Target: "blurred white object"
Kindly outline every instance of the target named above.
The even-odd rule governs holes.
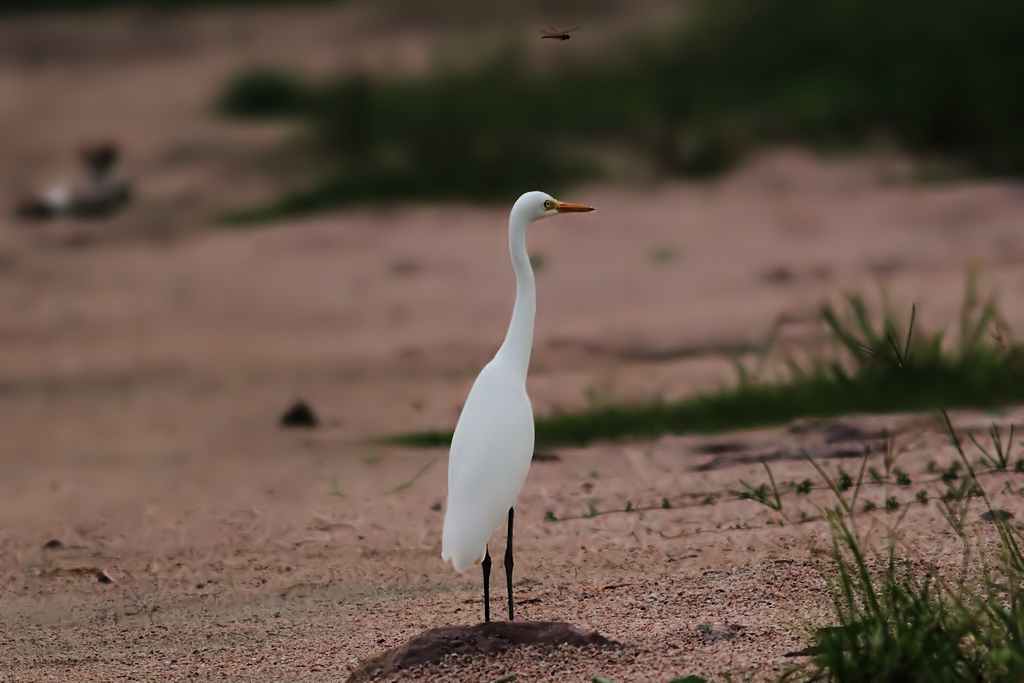
[[[44,195],[43,202],[52,212],[57,213],[66,210],[71,205],[72,195],[70,187],[65,184],[51,186]]]
[[[85,168],[85,182],[81,188],[74,190],[65,184],[52,186],[39,197],[23,200],[14,211],[16,215],[23,218],[43,219],[65,214],[80,218],[94,218],[112,216],[131,200],[131,189],[129,184],[117,171],[116,166],[119,154],[117,147],[110,142],[81,149],[82,162]]]

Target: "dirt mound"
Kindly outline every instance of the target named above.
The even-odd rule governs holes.
[[[493,655],[520,645],[621,647],[620,643],[608,639],[594,632],[585,632],[567,623],[544,621],[498,621],[469,626],[449,626],[431,629],[411,639],[402,645],[363,661],[349,676],[346,683],[357,683],[391,675],[401,670],[438,662],[448,655]]]

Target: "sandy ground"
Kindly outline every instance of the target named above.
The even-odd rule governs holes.
[[[297,65],[323,69],[345,60],[322,47],[344,27],[350,58],[371,59],[382,35],[408,48],[408,69],[429,52],[431,27],[388,24],[359,44],[372,17],[359,13],[309,17],[263,13],[227,48],[215,16],[183,44],[169,39],[147,59],[122,60],[123,20],[100,16],[112,57],[51,54],[67,26],[43,23],[18,32],[25,55],[6,42],[0,81],[5,120],[6,177],[37,181],[60,168],[82,136],[97,134],[103,111],[128,142],[144,191],[140,203],[109,225],[57,224],[34,232],[0,219],[0,675],[10,680],[342,680],[357,661],[435,625],[476,622],[481,616],[478,575],[457,576],[439,561],[445,451],[410,451],[374,445],[371,436],[452,426],[472,379],[503,337],[514,294],[505,234],[506,210],[439,206],[344,212],[251,231],[210,230],[210,212],[265,190],[273,181],[248,169],[253,149],[282,133],[217,122],[204,107],[219,77],[249,59],[287,52]],[[538,414],[584,406],[591,395],[607,401],[680,396],[732,380],[726,349],[758,343],[784,313],[783,344],[797,345],[815,333],[808,322],[819,304],[850,290],[874,296],[881,277],[897,306],[918,302],[925,326],[955,319],[968,269],[977,263],[1014,329],[1024,324],[1024,192],[1014,183],[911,184],[903,165],[890,161],[818,161],[798,152],[769,153],[715,184],[583,188],[564,199],[593,203],[598,212],[545,222],[530,234],[530,251],[543,257],[530,392]],[[516,671],[522,680],[664,680],[687,673],[769,680],[790,661],[781,655],[806,644],[811,625],[829,623],[828,600],[808,548],[825,533],[821,522],[769,525],[769,511],[725,492],[765,478],[752,456],[800,445],[821,446],[825,424],[805,431],[782,428],[722,437],[673,437],[649,443],[560,451],[561,461],[535,464],[517,509],[517,595],[520,618],[565,620],[629,644],[616,652],[520,652],[408,673],[423,680],[490,681]],[[927,488],[926,461],[950,462],[953,454],[933,426],[920,426],[900,464],[916,479],[911,490],[871,491],[876,503]],[[934,506],[918,506],[904,523],[926,557],[945,563],[951,549]],[[310,401],[324,423],[315,431],[282,431],[276,417],[298,395]],[[781,482],[813,475],[808,464],[783,458],[774,464]],[[907,417],[857,419],[862,431],[918,423]],[[815,509],[791,494],[785,513],[795,523]],[[103,104],[75,70],[77,62],[116,104]],[[578,519],[589,510],[620,511],[626,504],[659,509]],[[963,414],[957,423],[978,427],[991,416]],[[877,512],[865,518],[865,530],[894,520]],[[495,611],[502,612],[503,577],[496,571]],[[152,28],[160,35],[178,36],[173,25]],[[717,457],[706,446],[732,441]],[[173,154],[191,143],[202,155]],[[1019,513],[1016,496],[998,502]]]

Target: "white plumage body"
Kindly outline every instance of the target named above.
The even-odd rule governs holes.
[[[448,501],[443,530],[442,558],[461,573],[483,560],[487,542],[493,532],[507,521],[508,510],[514,506],[529,472],[534,446],[534,424],[531,404],[523,383],[513,368],[506,367],[501,358],[495,358],[481,371],[470,392],[453,436],[448,465]]]

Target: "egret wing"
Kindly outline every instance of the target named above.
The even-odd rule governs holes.
[[[525,387],[512,376],[507,376],[499,367],[488,365],[481,373],[470,392],[456,428],[449,457],[448,496],[444,527],[442,557],[452,561],[457,571],[463,571],[482,559],[488,538],[506,519],[509,508],[513,507],[529,471],[534,445],[534,429],[532,411]]]

